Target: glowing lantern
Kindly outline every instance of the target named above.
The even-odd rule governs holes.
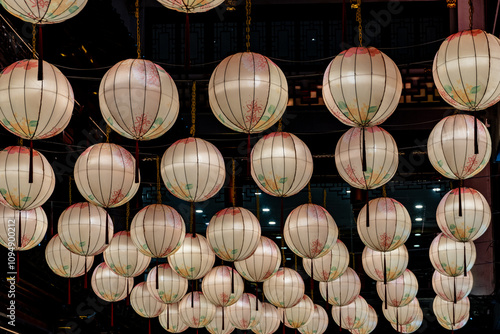
[[[368,317],[369,310],[369,306],[365,299],[361,296],[357,296],[355,300],[349,304],[342,306],[332,306],[332,316],[337,325],[342,328],[350,330],[360,328],[364,324]]]
[[[458,242],[446,237],[442,232],[439,235],[435,237],[430,246],[429,251],[429,256],[433,267],[443,275],[453,277],[466,273],[471,270],[475,262],[476,256],[476,250],[473,242]]]
[[[184,331],[189,328],[181,319],[179,309],[179,303],[167,304],[165,309],[159,316],[159,321],[162,327],[167,331],[171,333],[180,333]]]
[[[273,276],[279,269],[281,261],[281,253],[279,248],[274,241],[261,235],[260,241],[255,251],[251,256],[244,260],[234,262],[236,270],[247,280],[253,282],[262,282]]]
[[[181,319],[185,324],[192,328],[201,328],[206,326],[212,321],[215,316],[216,312],[216,307],[208,301],[205,297],[203,293],[198,291],[187,293],[184,297],[179,303],[179,311]]]
[[[29,183],[30,157],[30,149],[25,147],[17,146],[10,146],[0,151],[0,165],[3,166],[0,170],[0,203],[16,210],[29,210],[34,209],[44,204],[52,194],[55,186],[55,176],[52,168],[50,164],[42,154],[35,150],[32,153],[32,164],[33,182]]]
[[[0,205],[0,221],[3,221],[0,225],[0,244],[9,249],[11,248],[17,251],[22,251],[31,249],[39,245],[45,235],[48,226],[47,217],[42,207],[25,211],[17,211],[3,205]],[[21,220],[21,225],[18,221]]]
[[[218,6],[225,1],[221,0],[207,0],[203,1],[189,0],[158,0],[158,2],[167,8],[178,11],[178,12],[191,13],[205,12]]]
[[[8,12],[24,21],[37,24],[49,24],[62,22],[78,14],[83,9],[87,2],[87,0],[70,0],[72,1],[54,0],[40,1],[27,3],[26,1],[12,0],[1,0],[0,2]]]
[[[328,315],[324,308],[314,303],[314,310],[309,321],[304,325],[297,329],[302,334],[322,334],[326,331],[329,322]]]
[[[92,266],[94,258],[93,256],[81,256],[73,253],[66,249],[62,243],[58,235],[56,233],[52,238],[47,245],[45,251],[45,259],[50,269],[59,276],[69,278],[78,277],[84,275]]]
[[[376,281],[388,282],[398,278],[403,274],[407,267],[409,258],[408,252],[406,246],[402,245],[391,252],[383,252],[375,251],[367,247],[364,248],[362,255],[362,265],[366,274]],[[384,273],[384,266],[385,268],[385,276]]]
[[[259,244],[261,235],[261,229],[260,224],[256,217],[248,210],[242,207],[230,207],[219,211],[213,216],[206,230],[206,237],[216,255],[223,260],[232,262],[243,260],[251,256]]]
[[[209,100],[212,111],[219,121],[230,129],[240,132],[249,133],[256,133],[264,131],[273,125],[282,117],[288,102],[288,91],[287,80],[279,67],[266,57],[256,53],[245,52],[232,55],[224,59],[216,68],[212,74],[209,84]]]
[[[178,275],[171,267],[168,263],[164,263],[152,268],[148,274],[146,283],[151,295],[159,301],[168,304],[177,303],[183,298],[187,291],[188,287],[188,281],[184,278]]]
[[[467,316],[461,321],[460,322],[453,325],[444,321],[439,318],[436,318],[439,324],[443,327],[448,330],[452,330],[452,331],[460,329],[464,327],[467,323],[469,319],[469,314],[467,314]]]
[[[356,188],[363,189],[374,189],[383,185],[389,181],[394,175],[397,169],[399,159],[397,146],[392,136],[386,131],[379,127],[376,126],[368,128],[353,128],[347,131],[340,139],[337,144],[335,152],[335,161],[337,169],[340,175],[347,183]],[[363,171],[364,162],[367,166]],[[366,159],[363,157],[366,153]]]
[[[133,219],[130,228],[130,233],[132,240],[140,252],[150,257],[163,258],[179,249],[185,237],[185,225],[182,216],[173,208],[169,206],[161,204],[153,204],[145,207],[138,212]]]
[[[470,305],[469,298],[465,297],[455,303],[447,301],[442,299],[439,296],[435,296],[433,303],[433,310],[435,315],[441,322],[448,326],[454,326],[462,321],[468,317],[470,309]]]
[[[212,268],[215,262],[215,255],[205,237],[199,234],[195,234],[187,233],[183,243],[179,249],[174,253],[168,256],[168,261],[173,269],[181,276],[189,280],[193,280],[201,278],[207,274]]]
[[[433,78],[439,93],[444,100],[455,108],[462,110],[480,110],[485,109],[497,103],[500,98],[500,78],[497,74],[500,67],[500,60],[495,56],[500,50],[500,40],[493,35],[481,30],[475,29],[462,31],[449,36],[441,45],[434,59],[433,66]]]
[[[295,306],[301,299],[304,294],[305,288],[302,277],[293,269],[281,267],[274,276],[264,282],[263,287],[264,294],[268,301],[276,307],[287,308]]]
[[[107,208],[113,208],[124,204],[130,200],[135,194],[139,187],[139,183],[135,183],[134,177],[135,173],[135,159],[129,152],[120,146],[110,143],[100,143],[89,147],[80,155],[76,162],[74,169],[75,182],[80,193],[86,200],[94,204]]]
[[[368,226],[366,219],[366,204],[361,210],[357,219],[357,226],[358,232],[363,243],[370,248],[377,251],[385,252],[393,250],[405,243],[411,232],[412,222],[409,213],[403,205],[394,199],[383,197],[370,200],[368,204],[370,221]]]
[[[465,179],[473,177],[483,169],[489,161],[491,154],[491,139],[487,127],[477,119],[477,146],[478,150],[475,154],[474,126],[475,118],[469,115],[461,115],[459,114],[446,117],[436,124],[429,136],[427,143],[428,156],[431,163],[436,170],[445,177],[452,179]]]
[[[251,154],[251,173],[252,177],[262,191],[270,195],[280,197],[288,197],[298,193],[305,187],[310,180],[313,170],[313,162],[311,153],[305,143],[293,134],[285,132],[274,132],[265,136],[258,141],[253,148]]]
[[[125,299],[129,294],[134,286],[134,282],[133,278],[128,278],[120,276],[115,273],[107,266],[105,262],[101,262],[94,270],[91,280],[91,285],[94,292],[99,298],[109,302],[116,302]]]
[[[261,316],[260,320],[252,329],[253,333],[258,334],[271,334],[277,331],[279,327],[281,322],[279,313],[276,307],[268,303],[263,302],[261,307]]]
[[[168,191],[173,195],[183,200],[191,202],[199,202],[204,201],[212,197],[220,190],[224,183],[225,179],[225,166],[223,158],[218,149],[212,144],[202,139],[192,137],[176,141],[166,150],[162,158],[161,165],[161,175]]]
[[[322,282],[328,282],[336,279],[345,272],[349,264],[349,251],[343,242],[338,238],[336,242],[327,254],[319,258],[313,259],[307,259],[305,257],[302,261],[303,267],[308,275],[311,276],[311,268],[313,268],[314,275],[313,279]]]
[[[417,316],[421,310],[420,305],[417,298],[414,298],[408,305],[399,307],[386,306],[384,302],[382,307],[383,313],[386,319],[393,324],[400,325],[405,325],[410,323],[415,320]]]
[[[111,219],[105,210],[91,203],[84,202],[74,204],[64,210],[59,218],[58,225],[58,231],[62,242],[70,251],[76,254],[84,256],[90,256],[102,253],[107,246],[106,241],[106,223],[107,221],[108,236],[112,236],[114,229]]]
[[[238,299],[242,296],[244,289],[244,285],[243,280],[235,270],[227,266],[218,266],[210,270],[205,276],[202,281],[202,290],[205,296],[210,302],[216,306],[223,307],[229,306],[237,302]]]
[[[418,289],[418,283],[417,279],[413,273],[407,268],[404,273],[396,279],[386,283],[381,282],[377,282],[376,285],[377,292],[381,300],[386,302],[388,306],[401,307],[409,304],[415,297],[417,293]]]
[[[459,187],[450,191],[443,197],[438,206],[436,214],[436,220],[441,231],[448,237],[454,240],[463,242],[476,240],[486,231],[490,224],[491,218],[491,210],[488,203],[482,194],[474,189],[465,187]]]
[[[345,272],[335,280],[328,282],[320,282],[319,286],[322,297],[329,303],[335,306],[344,306],[349,304],[353,302],[359,295],[361,288],[361,283],[359,278],[356,272],[352,268],[348,268]]]
[[[147,318],[153,318],[158,316],[166,309],[166,304],[159,301],[151,295],[147,287],[145,282],[141,282],[136,285],[132,290],[130,294],[130,303],[135,312],[142,317]]]
[[[458,301],[468,296],[472,289],[473,285],[473,276],[470,271],[466,276],[462,274],[462,275],[451,277],[443,275],[438,271],[436,270],[432,277],[432,285],[434,290],[438,296],[447,301],[453,302]]]
[[[392,323],[391,324],[394,329],[401,333],[407,334],[408,333],[412,333],[418,330],[422,324],[423,320],[423,313],[421,309],[419,307],[416,318],[411,322],[405,325],[401,325],[397,326],[396,324]]]
[[[261,311],[262,307],[261,303],[254,295],[247,293],[243,293],[241,297],[231,306],[227,307],[226,311],[230,321],[232,325],[236,328],[243,330],[249,330],[259,322],[261,317]]]
[[[106,264],[118,275],[126,277],[136,277],[144,272],[149,265],[151,259],[145,255],[141,253],[133,243],[130,236],[130,232],[126,231],[120,231],[115,234],[111,240],[109,245],[103,253]]]
[[[222,307],[217,307],[215,316],[211,322],[207,325],[205,327],[210,334],[228,334],[233,332],[235,328],[230,322],[229,318],[224,315],[224,308]]]
[[[290,308],[280,308],[281,317],[285,326],[296,329],[303,326],[309,322],[313,314],[314,308],[314,304],[311,299],[311,298],[306,295],[304,295],[298,304]]]
[[[378,317],[376,312],[372,306],[368,304],[368,314],[367,318],[361,327],[354,329],[350,330],[351,334],[368,334],[372,332],[376,327],[378,323]]]

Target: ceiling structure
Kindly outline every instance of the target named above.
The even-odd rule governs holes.
[[[55,193],[44,206],[52,225],[40,246],[19,255],[19,282],[17,292],[17,333],[146,333],[147,321],[140,317],[123,301],[115,305],[115,327],[110,327],[110,306],[95,296],[91,289],[83,289],[83,278],[71,279],[72,303],[67,306],[67,280],[54,275],[45,263],[44,249],[52,234],[57,232],[57,218],[70,202],[84,201],[70,178],[78,155],[89,145],[106,141],[102,131],[106,128],[100,112],[97,94],[100,81],[106,70],[120,60],[136,57],[136,35],[135,0],[91,0],[80,14],[66,22],[44,28],[44,59],[59,68],[69,79],[78,103],[69,126],[64,133],[51,139],[35,142],[35,148],[48,158],[57,176]],[[314,156],[314,172],[311,184],[313,202],[324,206],[332,215],[340,230],[339,236],[351,253],[351,264],[362,280],[362,295],[379,313],[379,324],[374,333],[385,333],[394,330],[383,316],[374,281],[364,274],[361,264],[363,245],[356,232],[355,219],[365,200],[359,191],[351,188],[339,177],[333,158],[336,142],[347,129],[328,112],[321,98],[322,76],[330,60],[346,46],[356,45],[358,36],[354,16],[348,1],[255,0],[252,7],[251,50],[270,57],[284,72],[289,85],[289,104],[283,119],[283,130],[295,134],[307,144]],[[413,220],[412,234],[406,244],[410,253],[409,267],[417,276],[420,288],[417,296],[424,311],[424,323],[420,332],[444,333],[432,313],[433,291],[431,285],[432,268],[428,256],[428,248],[438,229],[435,220],[435,211],[441,197],[452,187],[457,187],[435,171],[426,157],[426,140],[432,128],[442,117],[454,113],[453,109],[442,101],[433,84],[431,70],[432,60],[442,40],[456,30],[461,18],[457,11],[448,9],[443,1],[363,1],[364,43],[378,48],[398,63],[403,77],[404,89],[398,109],[382,126],[395,138],[400,154],[398,173],[386,187],[387,195],[405,204]],[[153,0],[141,0],[140,32],[143,57],[162,66],[176,81],[181,103],[179,118],[173,128],[160,138],[149,142],[141,142],[141,189],[131,202],[129,221],[142,206],[154,203],[156,198],[156,166],[153,160],[178,139],[189,136],[192,82],[197,81],[196,104],[196,136],[210,141],[220,149],[228,167],[233,157],[237,163],[237,204],[256,212],[256,185],[246,172],[246,135],[230,131],[218,122],[209,108],[207,89],[209,78],[216,65],[226,56],[245,50],[245,10],[243,1],[237,1],[234,12],[226,10],[225,4],[211,11],[190,16],[190,66],[186,65],[185,15],[166,9]],[[471,319],[461,333],[500,330],[500,311],[496,305],[499,298],[494,280],[497,231],[475,244],[481,251],[475,267],[484,284],[477,288],[478,295],[471,296]],[[12,17],[1,8],[0,63],[3,68],[17,60],[31,57],[31,25]],[[493,157],[488,169],[474,180],[464,183],[490,195],[494,223],[498,216],[498,165],[496,160],[499,140],[497,106],[479,115],[481,120],[489,125],[493,143]],[[259,198],[259,213],[263,233],[279,243],[280,200],[262,193]],[[216,212],[230,205],[229,186],[229,182],[213,199],[196,205],[197,231],[202,231]],[[485,0],[483,20],[475,20],[491,33],[494,25],[496,2]],[[175,207],[188,222],[190,205],[175,198],[162,188],[163,203]],[[309,199],[307,189],[284,201],[284,215]],[[127,220],[125,207],[109,210],[115,224],[115,231],[126,229]],[[112,133],[109,140],[133,151],[134,142]],[[16,145],[18,139],[2,128],[0,134],[3,146]],[[2,275],[0,306],[6,301],[8,283]],[[3,307],[0,311],[0,329],[9,328]],[[287,251],[286,266],[295,268],[295,256]],[[316,283],[314,301],[324,306]],[[164,331],[154,319],[153,333]],[[383,192],[379,189],[370,193],[371,198],[381,196]],[[251,144],[255,144],[262,134],[251,135]],[[297,269],[307,280],[299,259]],[[331,319],[329,331],[339,330]],[[246,289],[251,293],[256,287],[246,284]],[[2,248],[0,255],[7,259],[7,251]],[[102,262],[102,256],[96,256],[95,264]],[[24,41],[14,34],[11,26]]]

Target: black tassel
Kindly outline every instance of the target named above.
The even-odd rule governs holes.
[[[461,217],[462,217],[462,205],[461,192],[461,188],[459,185],[458,190],[458,200],[459,204],[458,211],[458,216]],[[464,223],[464,228],[465,226],[465,221]]]
[[[159,288],[159,273],[160,267],[159,260],[157,257],[156,263],[157,261],[156,272],[156,280],[155,289],[158,290]]]
[[[369,191],[367,188],[365,191],[366,213],[366,227],[369,227],[369,222],[370,218],[369,211]]]
[[[38,35],[39,33],[38,40],[38,78],[36,78],[40,81],[43,80],[43,43],[42,26],[40,23],[38,26]]]
[[[105,231],[105,244],[109,244],[109,229],[108,231],[109,225],[109,217],[107,211],[104,213],[106,214]]]
[[[475,109],[474,112],[474,154],[478,154],[478,146],[477,125],[477,117]]]
[[[467,277],[467,264],[466,260],[467,262],[466,255],[466,243],[464,243],[464,276]]]
[[[138,140],[136,140],[135,153],[135,158],[136,162],[135,167],[135,183],[139,183],[139,160],[140,162],[139,155],[139,144]]]
[[[362,131],[362,171],[365,172],[367,171],[366,156],[366,148],[365,131],[365,127],[363,127],[361,131]]]
[[[33,142],[34,141],[30,140],[29,161],[29,173],[28,181],[31,185],[33,182]]]
[[[19,228],[18,235],[18,248],[21,249],[22,247],[22,230],[21,226],[22,216],[22,212],[23,211],[19,210],[19,217],[18,230]]]

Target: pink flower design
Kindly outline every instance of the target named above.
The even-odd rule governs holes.
[[[12,71],[16,68],[24,68],[25,70],[29,70],[33,68],[37,68],[38,66],[38,64],[36,60],[28,61],[30,60],[22,60],[14,63],[5,68],[2,72],[2,74],[6,74],[11,72]]]
[[[150,61],[145,61],[143,62],[139,61],[134,62],[134,67],[133,72],[139,82],[146,82],[145,86],[159,86],[160,82],[158,71],[156,65]]]
[[[248,328],[249,326],[249,321],[245,319],[240,319],[240,322],[241,328]]]
[[[275,276],[278,277],[280,277],[284,275],[284,271],[285,270],[282,269],[278,270]]]
[[[225,293],[221,293],[219,296],[219,298],[222,304],[224,304],[224,305],[228,303],[230,298],[230,296],[229,295]]]
[[[246,110],[245,122],[250,123],[250,125],[254,125],[254,124],[258,123],[264,111],[261,104],[260,104],[258,100],[250,100],[252,101],[247,101],[246,106],[245,104]]]
[[[383,279],[384,275],[382,270],[376,268],[375,271],[376,275],[380,278]]]
[[[324,281],[328,281],[330,276],[330,272],[323,270],[321,274],[321,276]]]
[[[480,163],[481,162],[477,159],[477,155],[473,155],[468,157],[467,162],[464,168],[463,172],[467,174],[472,174],[477,168]]]
[[[242,56],[242,64],[245,69],[251,72],[267,72],[268,70],[268,65],[267,58],[259,54],[255,53],[244,53]]]
[[[281,137],[286,138],[290,137],[290,134],[286,132],[274,132],[269,134],[264,137],[265,139],[277,137]]]
[[[143,115],[136,116],[136,118],[133,126],[133,130],[136,136],[140,136],[145,134],[150,128],[151,123],[152,125],[152,121],[148,119],[148,115],[142,114]]]
[[[37,8],[41,9],[46,8],[49,6],[50,1],[48,0],[29,0],[30,3],[32,8]]]
[[[343,57],[350,57],[355,54],[366,54],[368,53],[371,57],[375,57],[377,55],[381,53],[378,49],[371,47],[365,48],[367,47],[353,47],[348,49],[341,52],[340,54],[345,56]]]
[[[240,209],[238,208],[234,208],[230,207],[232,208],[227,208],[220,211],[216,213],[216,217],[222,217],[220,216],[230,215],[234,216],[241,213]]]
[[[324,245],[319,241],[321,240],[315,239],[311,244],[311,254],[314,255],[320,254],[323,250]]]
[[[475,36],[482,33],[482,31],[478,29],[473,29],[475,30],[467,30],[456,33],[452,35],[445,39],[448,41],[448,42],[454,39],[463,35],[470,35]]]
[[[385,249],[388,249],[391,245],[392,244],[391,237],[388,236],[385,232],[379,236],[379,242],[381,246]]]
[[[125,194],[123,194],[122,189],[118,189],[118,190],[113,191],[111,198],[108,205],[113,205],[119,203],[124,197],[125,199]]]

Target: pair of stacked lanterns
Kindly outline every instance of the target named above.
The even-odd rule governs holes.
[[[49,243],[46,250],[47,261],[54,272],[63,277],[81,276],[92,266],[93,256],[104,252],[105,262],[98,265],[92,276],[92,287],[98,296],[110,302],[121,300],[130,293],[131,303],[137,313],[148,318],[160,316],[160,322],[170,332],[180,332],[188,327],[206,327],[212,333],[228,333],[234,328],[268,334],[277,330],[281,318],[286,326],[299,329],[302,333],[320,333],[327,329],[328,318],[324,309],[304,294],[304,282],[296,271],[282,266],[279,247],[261,234],[259,221],[248,209],[233,206],[216,213],[207,229],[207,237],[194,233],[186,233],[183,218],[171,207],[161,204],[146,206],[134,217],[130,230],[113,234],[113,223],[104,209],[123,205],[137,193],[140,178],[138,162],[129,152],[117,145],[106,143],[88,147],[75,164],[75,181],[80,192],[90,202],[73,204],[59,218],[59,233]],[[401,95],[402,83],[398,68],[386,55],[374,48],[357,47],[344,51],[331,62],[324,75],[323,96],[328,109],[342,122],[354,127],[341,137],[334,152],[339,174],[352,186],[367,191],[385,185],[395,173],[398,160],[397,147],[392,137],[378,126],[394,112]],[[348,250],[337,237],[338,233],[334,220],[323,207],[309,203],[292,210],[283,227],[283,237],[290,249],[303,258],[304,268],[312,278],[320,281],[321,294],[332,306],[332,315],[338,325],[355,333],[370,333],[378,323],[376,313],[359,294],[360,284],[356,273],[348,267]],[[437,294],[433,309],[444,328],[457,329],[466,323],[469,307],[467,295],[472,287],[471,269],[475,259],[474,241],[487,229],[491,215],[487,202],[478,191],[460,186],[445,196],[438,207],[437,220],[442,232],[431,245],[430,254],[434,267],[433,286]],[[367,201],[358,218],[358,231],[366,247],[363,253],[363,266],[368,275],[377,281],[377,290],[384,303],[384,314],[398,331],[409,333],[419,328],[423,315],[415,297],[418,285],[414,275],[407,269],[408,255],[404,244],[411,230],[411,220],[404,206],[390,198],[383,197]],[[101,111],[109,126],[122,135],[137,141],[158,138],[175,123],[179,108],[177,89],[171,77],[158,65],[143,59],[129,59],[116,64],[104,75],[99,92]],[[216,67],[209,82],[210,105],[216,117],[231,129],[250,134],[264,131],[281,119],[288,101],[286,80],[280,69],[266,57],[246,51],[229,57]],[[12,133],[29,140],[48,138],[62,132],[70,120],[74,100],[71,86],[57,68],[45,62],[24,59],[5,68],[0,78],[2,125]],[[461,110],[475,111],[487,108],[499,100],[500,84],[491,82],[498,67],[491,55],[500,52],[498,39],[479,30],[471,30],[449,36],[436,56],[433,71],[438,91],[446,101]],[[54,190],[54,174],[47,160],[33,148],[9,147],[0,152],[0,161],[7,167],[0,175],[2,214],[16,222],[15,250],[24,250],[36,246],[46,233],[47,219],[41,207]],[[176,141],[164,154],[161,164],[162,178],[167,188],[174,196],[193,203],[207,200],[220,190],[225,180],[224,160],[216,147],[201,139],[192,137]],[[251,174],[261,191],[282,198],[301,192],[312,176],[312,157],[306,145],[293,134],[279,131],[266,135],[256,143],[251,154]],[[453,115],[441,121],[432,132],[428,144],[429,158],[437,170],[446,177],[462,180],[476,175],[488,162],[491,152],[491,141],[486,127],[471,115]],[[48,1],[43,14],[19,14],[24,9],[8,5],[5,0],[1,4],[22,19],[42,25],[57,14],[46,14],[60,2]],[[264,294],[271,304],[261,302],[252,294],[244,293],[242,277],[253,282],[264,282]],[[133,288],[133,278],[146,271],[152,257],[168,259],[168,264],[157,265],[149,273],[146,281]],[[77,14],[86,3],[82,0],[73,2],[67,9],[65,19]],[[203,278],[202,291],[187,292],[188,281]],[[24,94],[28,103],[15,106],[8,101],[18,94]],[[226,266],[213,267],[216,255],[224,261],[233,262],[236,269]],[[459,54],[469,49],[459,43],[478,46],[473,53]],[[45,74],[42,82],[35,77],[41,65]],[[11,241],[2,237],[5,246],[10,247]]]

